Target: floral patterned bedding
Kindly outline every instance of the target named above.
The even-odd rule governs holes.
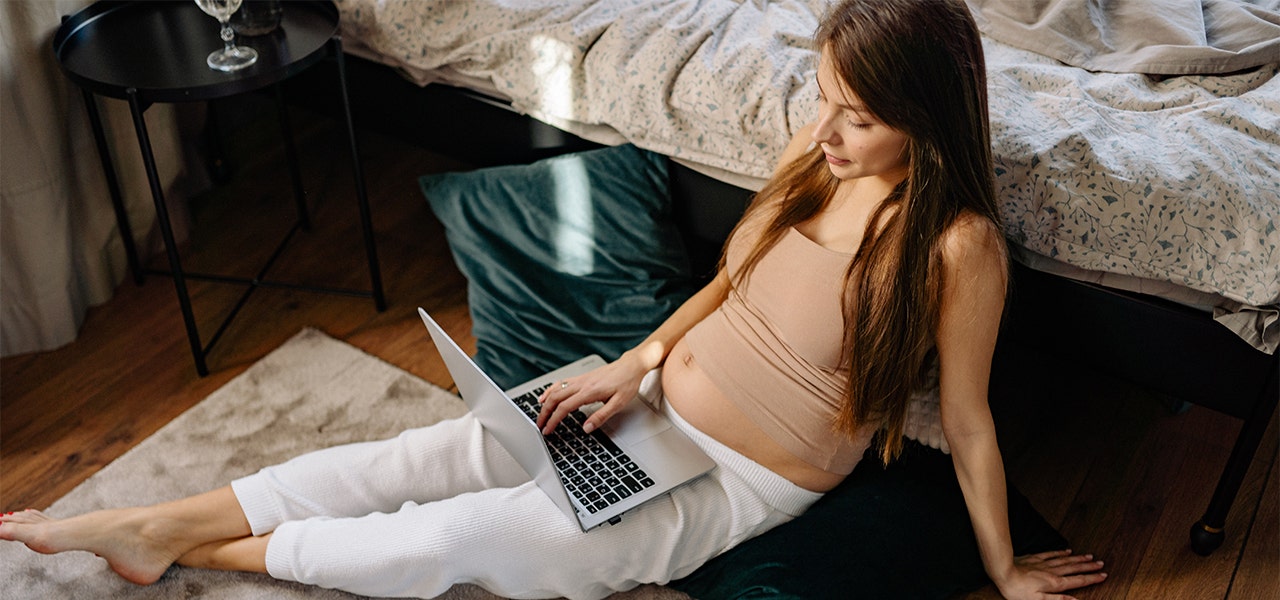
[[[986,37],[992,129],[998,188],[1010,237],[1028,251],[1085,269],[1172,283],[1255,307],[1280,303],[1280,62],[1232,74],[1165,77],[1090,72]],[[815,53],[808,43],[827,0],[482,0],[339,0],[344,39],[360,53],[400,68],[423,84],[432,81],[462,82],[508,98],[516,109],[602,143],[632,142],[751,188],[768,176],[791,134],[816,112]]]
[[[1176,283],[1255,306],[1280,302],[1280,113],[1280,64],[1229,76],[1184,76],[1155,81],[1143,75],[1092,73],[988,41],[990,104],[998,190],[1011,237],[1027,248],[1078,267]]]

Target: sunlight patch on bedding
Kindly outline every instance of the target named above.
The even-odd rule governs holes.
[[[575,54],[571,46],[565,42],[544,36],[533,36],[530,40],[530,49],[534,57],[530,66],[530,70],[538,82],[539,96],[536,101],[541,112],[570,120],[575,117],[573,106],[574,99],[573,72]]]
[[[554,190],[552,197],[558,218],[553,231],[553,242],[556,253],[557,269],[564,273],[577,276],[587,275],[593,271],[594,219],[590,188],[586,166],[580,158],[573,157],[552,161],[551,167]]]

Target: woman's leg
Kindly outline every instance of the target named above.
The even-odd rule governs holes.
[[[48,554],[77,550],[93,552],[105,559],[113,570],[132,583],[145,584],[154,582],[180,557],[196,548],[215,541],[242,538],[250,535],[249,525],[230,487],[224,487],[213,491],[179,500],[146,507],[105,510],[63,519],[53,519],[34,509],[0,517],[0,539],[22,542],[35,551]]]
[[[768,505],[751,487],[736,476],[716,471],[624,514],[621,522],[584,533],[532,481],[513,488],[492,489],[425,504],[406,503],[398,511],[355,518],[318,518],[284,523],[272,535],[266,557],[268,572],[275,578],[376,597],[436,597],[458,583],[472,583],[504,598],[600,598],[650,582],[663,583],[686,574],[729,546],[791,517]]]
[[[176,563],[182,566],[215,570],[266,573],[265,558],[267,547],[271,534],[260,536],[249,536],[212,542],[200,546],[188,552],[177,559]]]
[[[180,500],[141,508],[103,510],[57,521],[35,510],[0,516],[0,540],[19,541],[41,554],[75,550],[91,551],[107,560],[112,569],[132,583],[154,583],[172,563],[209,568],[265,572],[264,555],[270,531],[284,521],[314,517],[342,517],[397,510],[405,500],[428,501],[471,491],[517,484],[528,479],[516,462],[469,415],[431,427],[407,431],[390,440],[341,446],[310,453],[214,491]]]
[[[394,512],[377,513],[358,518],[317,518],[286,523],[273,533],[265,560],[270,574],[277,578],[380,597],[435,597],[458,582],[471,582],[508,598],[560,597],[601,598],[646,582],[665,582],[688,574],[712,556],[801,513],[821,496],[804,490],[692,428],[667,405],[664,412],[720,465],[706,475],[625,514],[620,523],[582,533],[533,482],[481,491],[423,504],[406,503]]]
[[[319,518],[283,523],[272,535],[266,558],[269,573],[275,578],[376,597],[436,597],[458,583],[474,583],[499,596],[510,598],[599,598],[645,581],[664,581],[669,571],[697,556],[699,561],[722,547],[729,520],[700,507],[693,510],[662,497],[626,516],[619,525],[583,533],[532,481],[515,488],[500,488],[424,504],[406,504],[395,512],[340,519]],[[698,535],[682,540],[682,533],[696,529]],[[695,525],[709,521],[715,526]],[[708,504],[719,509],[723,503]]]
[[[445,421],[427,427],[408,430],[391,439],[337,446],[306,454],[233,482],[232,487],[256,536],[268,533],[283,523],[316,517],[345,518],[398,511],[405,502],[424,503],[496,487],[511,487],[527,481],[528,477],[515,461],[482,427],[472,414]]]

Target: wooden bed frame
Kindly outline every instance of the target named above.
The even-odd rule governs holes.
[[[1190,543],[1193,551],[1206,556],[1223,544],[1226,517],[1280,399],[1280,356],[1259,352],[1204,313],[1151,296],[1117,291],[1040,272],[1015,264],[1010,309],[1001,337],[1074,360],[1087,356],[1088,365],[1160,393],[1240,418],[1244,422],[1203,517],[1191,526]],[[435,84],[420,88],[385,65],[348,55],[346,61],[350,104],[358,125],[479,166],[525,163],[556,155],[600,146],[513,111],[505,102],[465,89]],[[722,243],[747,204],[751,193],[672,162],[669,169],[675,210],[696,273],[711,275]],[[287,82],[286,97],[293,103],[329,114],[339,114],[329,78],[313,69]],[[1052,330],[1052,336],[1035,334]]]

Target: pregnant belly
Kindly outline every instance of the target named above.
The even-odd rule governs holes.
[[[844,477],[830,473],[808,464],[780,446],[762,430],[715,386],[698,365],[685,342],[680,340],[665,361],[662,373],[662,388],[667,400],[682,418],[695,427],[723,444],[802,487],[812,491],[825,492],[836,486]]]

